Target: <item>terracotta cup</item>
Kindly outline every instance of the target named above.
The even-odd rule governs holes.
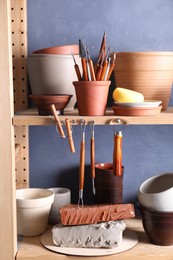
[[[78,110],[80,115],[85,116],[101,116],[105,115],[106,108],[108,96],[109,88],[111,81],[74,81],[73,84],[75,88],[77,103]]]
[[[95,199],[97,204],[112,203],[122,203],[123,201],[123,174],[120,176],[115,176],[113,172],[113,164],[111,163],[100,163],[95,165],[95,186],[96,192]],[[123,168],[123,173],[124,171],[124,166]]]

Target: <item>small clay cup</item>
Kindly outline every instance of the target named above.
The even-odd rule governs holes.
[[[162,246],[168,246],[173,245],[173,212],[164,212],[148,209],[150,208],[145,208],[140,205],[141,206],[139,206],[142,217],[142,222],[144,230],[149,239],[149,241],[153,244],[159,245]]]
[[[95,200],[97,204],[101,204],[108,203],[113,204],[118,203],[122,203],[123,201],[123,174],[119,176],[114,175],[113,170],[113,164],[111,163],[100,163],[95,165],[95,187],[96,191]],[[124,167],[122,167],[123,171],[121,172],[124,172]]]
[[[73,84],[74,85],[76,94],[78,111],[79,111],[79,115],[84,116],[104,116],[106,111],[106,107],[107,103],[109,88],[111,81],[74,81]]]

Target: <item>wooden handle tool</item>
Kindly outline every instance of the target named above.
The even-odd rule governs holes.
[[[115,66],[116,54],[114,54],[113,59],[110,65],[110,67],[107,77],[106,81],[107,80],[109,80],[111,75],[113,71]]]
[[[73,56],[74,66],[78,80],[81,81],[82,79],[80,70],[78,64],[77,64],[73,53],[71,50],[72,58]]]
[[[62,127],[61,123],[57,114],[57,112],[54,104],[51,105],[52,112],[54,116],[58,130],[59,133],[62,138],[66,138],[65,134]]]
[[[93,62],[90,58],[89,60],[89,64],[90,68],[91,78],[92,81],[96,81],[96,78],[94,68]]]
[[[91,132],[90,147],[90,156],[91,166],[91,170],[92,186],[93,193],[95,196],[96,191],[95,190],[95,186],[94,182],[95,178],[95,145],[94,130],[94,121],[91,121]]]
[[[114,143],[113,160],[113,171],[115,176],[121,176],[122,174],[122,132],[120,131],[114,133]]]
[[[82,133],[81,137],[80,152],[80,158],[79,175],[79,195],[78,206],[80,205],[80,201],[83,207],[83,196],[84,184],[85,168],[85,136],[86,122],[84,121],[81,122]]]
[[[67,132],[68,138],[70,149],[72,153],[75,153],[75,149],[73,140],[72,131],[69,118],[66,118],[65,120]]]
[[[88,79],[87,66],[87,62],[86,58],[81,58],[81,60],[83,71],[83,79],[87,81]]]

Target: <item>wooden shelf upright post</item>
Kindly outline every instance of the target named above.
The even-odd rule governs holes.
[[[15,258],[17,242],[16,244],[17,237],[16,230],[16,218],[15,181],[15,162],[14,139],[14,128],[12,124],[12,118],[14,114],[13,109],[13,97],[12,62],[12,56],[11,33],[11,4],[10,0],[1,0],[0,3],[1,30],[0,37],[0,105],[0,172],[0,231],[0,260],[11,260]]]

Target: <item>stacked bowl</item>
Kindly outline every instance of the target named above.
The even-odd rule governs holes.
[[[121,52],[117,53],[116,58],[116,65],[114,70],[114,74],[116,83],[116,87],[122,87],[142,93],[144,96],[145,100],[162,100],[162,110],[166,110],[169,102],[172,87],[173,77],[173,52],[166,52],[162,51],[160,52]]]
[[[29,78],[31,86],[32,94],[35,95],[49,95],[49,100],[51,95],[53,95],[55,100],[55,95],[70,95],[72,96],[69,102],[64,109],[69,110],[73,110],[76,102],[76,97],[74,88],[72,82],[78,79],[75,72],[73,59],[72,52],[76,61],[80,66],[81,63],[79,55],[79,45],[64,45],[62,46],[55,46],[48,48],[37,50],[30,55],[28,59],[28,70]]]
[[[139,189],[138,196],[142,218],[143,227],[151,243],[158,245],[165,246],[173,245],[173,173],[166,173],[164,174],[155,176],[148,179],[142,183]]]

